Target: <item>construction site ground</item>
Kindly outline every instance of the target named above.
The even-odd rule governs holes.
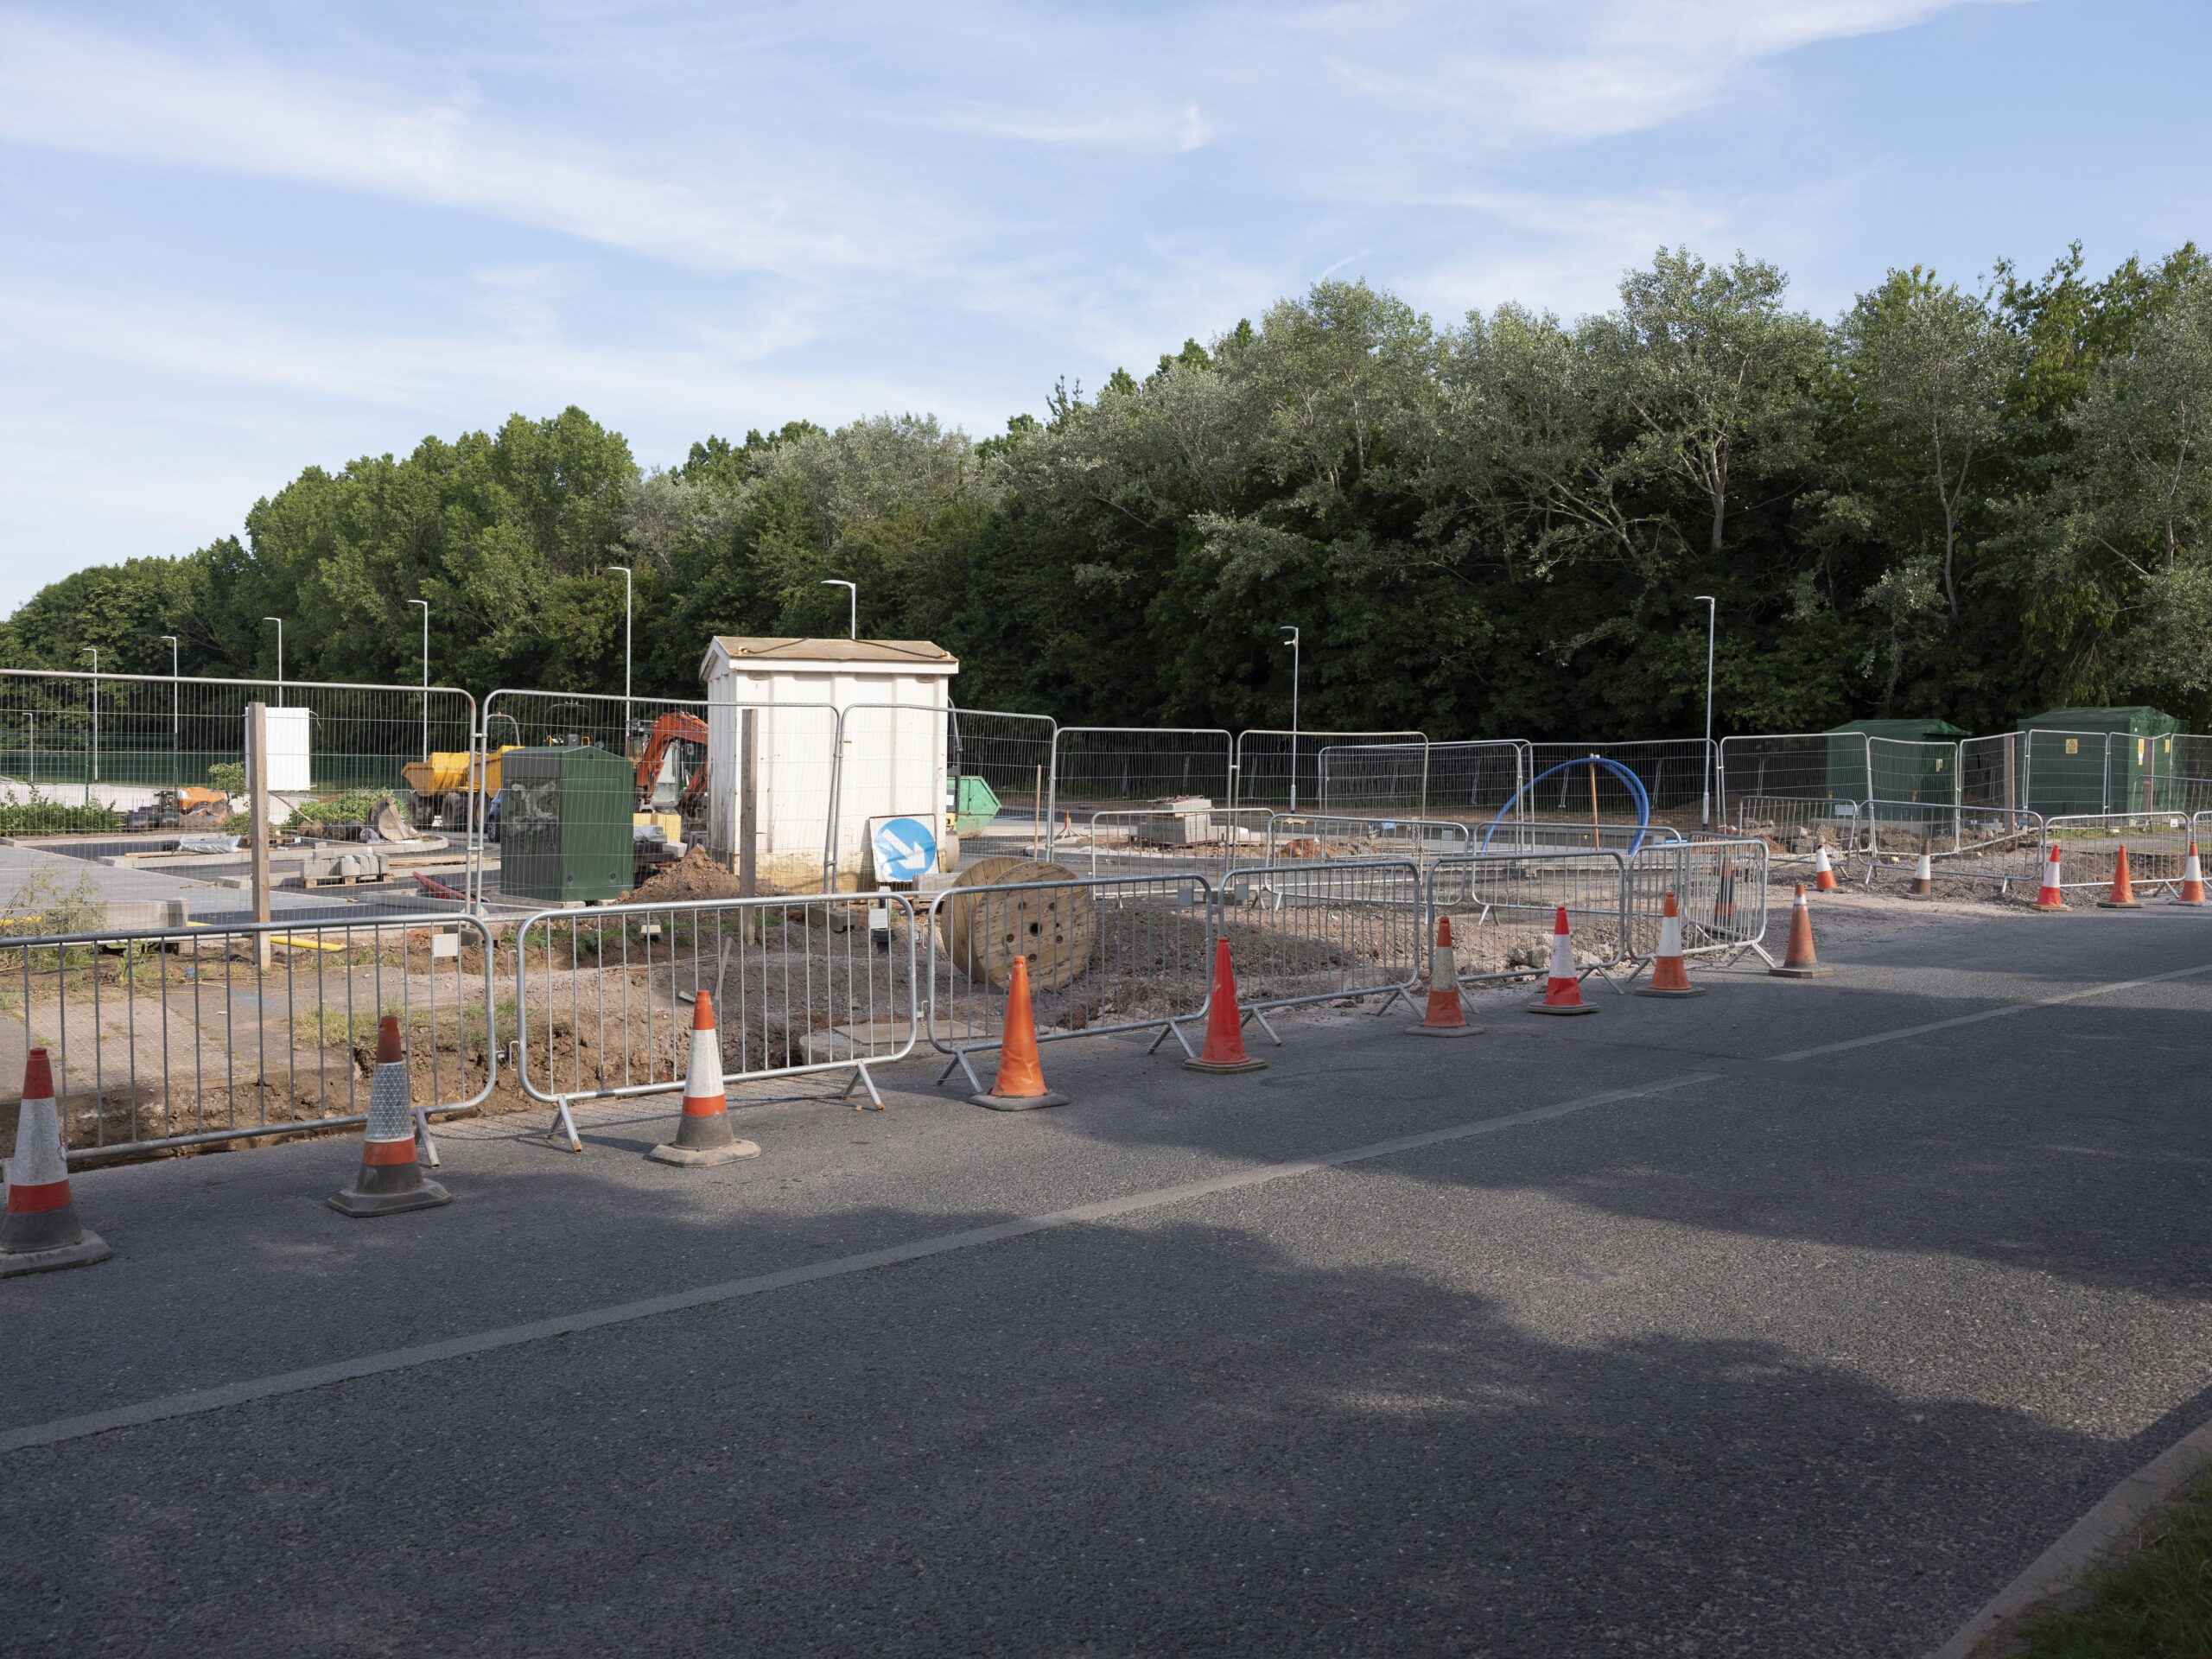
[[[1062,1109],[1010,1115],[974,1109],[922,1058],[885,1072],[886,1111],[857,1111],[819,1084],[734,1105],[761,1158],[711,1171],[674,1170],[642,1156],[674,1123],[674,1094],[582,1106],[583,1154],[554,1151],[534,1116],[460,1120],[440,1131],[450,1207],[363,1224],[325,1207],[356,1160],[345,1140],[79,1173],[77,1202],[116,1253],[99,1267],[0,1283],[6,1339],[0,1427],[16,1527],[0,1609],[11,1652],[314,1655],[375,1651],[946,1653],[1925,1655],[2119,1482],[2207,1417],[2212,1320],[2212,1128],[2201,1077],[2212,995],[2212,916],[2169,905],[2047,917],[1980,895],[1914,906],[1887,893],[1818,901],[1824,982],[1703,968],[1700,1001],[1643,1000],[1590,982],[1593,1018],[1529,1019],[1526,988],[1475,991],[1472,1039],[1414,1041],[1408,1012],[1325,1008],[1285,1022],[1261,1072],[1200,1076],[1132,1039],[1084,1036],[1045,1050]]]

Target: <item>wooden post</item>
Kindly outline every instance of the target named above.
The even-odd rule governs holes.
[[[1590,789],[1593,834],[1592,849],[1597,849],[1600,845],[1598,779],[1598,759],[1592,756],[1589,766]]]
[[[253,919],[259,924],[270,920],[268,772],[268,743],[267,704],[258,701],[247,705],[247,760],[250,827],[251,901]],[[269,969],[270,956],[269,935],[265,931],[256,934],[256,962],[262,971]]]
[[[1043,769],[1041,766],[1037,768],[1033,800],[1033,862],[1041,857],[1039,839],[1041,826],[1043,789]]]
[[[739,829],[737,869],[741,897],[749,899],[757,895],[758,813],[757,710],[747,708],[740,711],[738,810]],[[749,932],[758,923],[757,912],[747,912],[746,926]]]

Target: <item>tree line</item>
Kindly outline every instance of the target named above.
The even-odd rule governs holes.
[[[1617,307],[1573,321],[1511,304],[1440,326],[1382,289],[1335,281],[1090,391],[1056,386],[1046,411],[980,442],[918,414],[702,440],[676,467],[642,469],[624,439],[578,409],[302,474],[247,512],[242,531],[188,553],[91,568],[51,582],[0,626],[0,664],[81,668],[92,645],[107,671],[167,673],[173,633],[187,674],[270,676],[277,664],[266,614],[285,617],[289,678],[414,683],[420,674],[418,597],[430,601],[432,678],[442,684],[621,690],[624,564],[635,577],[637,692],[690,697],[710,634],[842,635],[847,599],[823,577],[856,581],[863,635],[936,639],[961,658],[960,702],[1097,723],[1282,726],[1290,710],[1283,623],[1303,630],[1302,725],[1548,738],[1669,736],[1702,727],[1707,594],[1717,601],[1719,730],[1808,731],[1864,715],[1936,715],[1983,731],[2054,705],[2146,702],[2212,730],[2212,268],[2194,245],[2092,278],[2077,246],[2037,278],[2003,263],[1979,286],[1894,270],[1832,322],[1794,308],[1775,266],[1664,251],[1622,281]]]

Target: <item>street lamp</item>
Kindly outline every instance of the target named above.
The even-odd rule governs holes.
[[[1290,784],[1289,810],[1297,811],[1297,781],[1299,716],[1299,699],[1301,632],[1298,626],[1279,625],[1294,654],[1293,700],[1290,754]]]
[[[91,782],[99,782],[99,652],[96,647],[81,648],[80,654],[89,653],[92,658],[92,750]]]
[[[172,731],[173,781],[181,785],[182,779],[176,776],[176,756],[181,746],[181,696],[179,686],[178,637],[171,635],[159,636],[172,646],[173,721]]]
[[[1715,629],[1717,625],[1717,601],[1712,596],[1698,595],[1693,599],[1708,605],[1708,648],[1706,692],[1705,733],[1706,747],[1701,768],[1701,827],[1711,829],[1711,769],[1713,763],[1713,697]]]
[[[275,616],[264,616],[262,620],[276,624],[276,674],[277,707],[283,708],[283,624],[282,619]]]
[[[422,709],[423,757],[427,763],[429,755],[428,727],[429,677],[429,607],[427,601],[417,598],[404,601],[407,605],[421,607],[422,612],[422,671],[423,700]]]
[[[821,585],[840,586],[849,589],[849,638],[857,640],[857,588],[854,582],[839,579],[824,579]]]
[[[630,738],[632,677],[632,572],[630,567],[609,566],[609,569],[620,571],[625,575],[625,677],[623,729],[621,741],[623,752],[627,754]]]

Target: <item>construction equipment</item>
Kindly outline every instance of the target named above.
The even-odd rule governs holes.
[[[661,715],[648,728],[636,762],[637,806],[640,811],[672,808],[688,818],[703,804],[709,779],[704,753],[709,740],[706,722],[682,710]],[[671,751],[679,745],[691,745],[702,752],[698,761],[687,774],[671,762]]]
[[[413,819],[418,827],[461,828],[467,823],[472,779],[475,791],[495,798],[500,790],[500,757],[519,746],[503,745],[478,769],[474,755],[467,752],[433,752],[426,760],[409,762],[401,770],[411,792]]]
[[[219,831],[231,813],[229,796],[221,790],[200,787],[159,790],[152,804],[131,810],[124,817],[124,827],[126,830],[175,830],[195,832]]]

